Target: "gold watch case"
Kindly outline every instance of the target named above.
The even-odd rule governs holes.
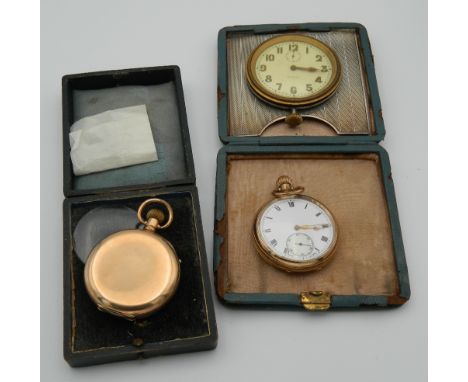
[[[304,187],[294,187],[293,183],[290,177],[286,176],[280,176],[277,181],[277,188],[271,193],[276,197],[262,206],[258,212],[254,225],[254,240],[258,253],[262,259],[271,265],[281,270],[288,272],[293,272],[297,273],[301,272],[318,271],[325,267],[332,259],[336,252],[336,246],[338,238],[338,226],[333,215],[327,207],[315,199],[306,195],[302,195]],[[306,200],[320,207],[327,214],[330,221],[333,226],[333,236],[327,251],[318,258],[305,261],[297,261],[289,260],[279,256],[279,254],[273,251],[264,240],[261,233],[261,219],[265,211],[273,204],[282,199],[299,199]]]
[[[156,198],[151,198],[142,203],[137,213],[138,219],[144,225],[144,229],[124,230],[111,235],[106,238],[94,247],[85,264],[84,279],[86,288],[91,298],[102,311],[131,320],[147,317],[165,305],[176,292],[180,277],[180,267],[178,257],[171,243],[156,233],[156,229],[166,229],[173,221],[173,212],[171,206],[164,200]],[[150,204],[163,204],[169,212],[169,216],[165,224],[161,226],[158,219],[150,216],[147,220],[142,219],[142,211]]]
[[[254,49],[250,55],[247,62],[246,73],[247,81],[254,94],[266,102],[277,106],[291,108],[300,108],[314,106],[319,104],[325,101],[334,94],[339,84],[341,77],[341,65],[337,55],[328,45],[314,38],[305,35],[295,34],[285,34],[268,39]],[[285,42],[304,42],[312,45],[318,48],[324,52],[330,60],[332,68],[332,77],[326,87],[320,91],[307,97],[298,98],[281,96],[272,92],[264,86],[263,86],[256,73],[256,64],[259,57],[265,50],[279,43]]]

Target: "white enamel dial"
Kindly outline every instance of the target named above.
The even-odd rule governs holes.
[[[334,221],[327,209],[314,200],[308,197],[298,195],[282,199],[275,199],[264,208],[258,219],[257,233],[268,250],[278,257],[293,262],[305,262],[319,259],[327,255],[334,245],[336,230]]]

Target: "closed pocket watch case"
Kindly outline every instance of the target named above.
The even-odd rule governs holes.
[[[131,320],[143,319],[153,314],[164,307],[175,294],[180,280],[180,270],[179,259],[172,243],[160,235],[159,231],[166,229],[173,223],[174,215],[171,205],[163,199],[157,198],[151,198],[146,200],[140,205],[136,214],[142,228],[120,230],[111,234],[95,245],[86,260],[84,274],[85,285],[89,295],[101,311]],[[165,208],[165,212],[161,209],[161,205]]]
[[[210,286],[199,203],[179,69],[173,66],[66,75],[63,80],[64,154],[64,191],[66,198],[63,205],[64,235],[63,272],[64,294],[64,357],[71,366],[83,366],[163,355],[214,349],[217,343],[217,329]],[[105,242],[107,237],[121,231],[136,232],[138,207],[149,198],[159,198],[169,203],[173,210],[174,221],[165,229],[155,232],[173,247],[179,261],[180,275],[176,289],[167,290],[174,295],[154,311],[153,299],[149,298],[152,312],[140,311],[137,319],[123,318],[98,309],[85,284],[85,264],[98,243]],[[145,103],[158,152],[158,161],[76,177],[71,170],[68,137],[69,128],[76,119],[103,111],[107,108],[132,106]],[[103,283],[92,287],[99,303],[99,295],[108,293]],[[97,276],[102,277],[101,269],[97,269]],[[112,275],[122,276],[122,271]]]
[[[220,139],[226,144],[219,152],[217,164],[214,251],[215,286],[219,299],[228,304],[255,306],[280,306],[311,310],[324,310],[336,308],[385,307],[403,305],[410,297],[409,281],[388,154],[378,143],[385,134],[370,45],[366,30],[362,25],[351,23],[311,23],[288,25],[256,25],[229,27],[220,30],[218,38],[218,119]],[[291,250],[289,239],[298,236],[295,226],[315,224],[313,219],[274,225],[266,218],[281,219],[282,212],[271,209],[272,214],[265,214],[262,206],[269,206],[277,179],[283,176],[290,178],[310,196],[329,210],[336,225],[338,234],[332,255],[323,266],[296,266],[274,258],[306,262],[309,252],[304,247],[317,247],[313,240],[331,240],[331,233],[316,237],[306,233],[297,239],[297,250]],[[315,102],[314,92],[317,78],[322,85],[327,79],[321,76],[320,67],[331,55],[326,47],[333,51],[341,67],[337,70],[328,59],[326,71],[341,70],[341,77],[335,90],[322,90],[326,97]],[[314,102],[292,111],[277,101],[285,97],[287,102],[298,99]],[[306,203],[277,203],[277,209],[306,208]],[[299,115],[299,124],[289,123],[293,114]],[[259,81],[251,86],[253,76]],[[325,45],[315,44],[311,38]]]

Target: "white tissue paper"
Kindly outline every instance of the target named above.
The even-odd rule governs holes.
[[[71,149],[71,158],[75,175],[81,175],[158,160],[154,141],[145,105],[137,105],[108,111],[80,119],[72,125],[69,136]]]

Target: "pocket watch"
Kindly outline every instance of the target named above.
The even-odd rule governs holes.
[[[248,84],[255,95],[264,101],[278,107],[292,108],[291,116],[285,118],[286,122],[293,126],[302,122],[302,117],[296,112],[296,108],[310,107],[320,104],[333,95],[339,84],[341,76],[341,65],[336,53],[326,44],[314,38],[305,35],[287,34],[268,39],[253,50],[248,59],[246,71]]]
[[[254,229],[254,239],[259,254],[265,261],[279,269],[289,272],[302,272],[320,270],[331,260],[335,252],[338,235],[338,227],[332,214],[323,204],[309,196],[303,195],[304,187],[295,187],[291,178],[287,176],[280,176],[277,181],[276,188],[273,192],[275,198],[265,204],[259,211],[256,218]]]
[[[143,202],[138,209],[137,216],[139,222],[144,225],[144,229],[132,229],[120,231],[107,237],[94,247],[85,263],[84,278],[86,288],[91,298],[96,304],[99,310],[121,317],[132,320],[148,316],[166,304],[174,294],[178,286],[180,275],[180,267],[178,258],[171,243],[156,233],[156,230],[164,229],[170,226],[173,220],[173,210],[169,203],[161,199],[152,198]],[[165,223],[161,225],[165,218],[161,210],[153,209],[156,213],[146,215],[146,220],[142,218],[143,211],[151,204],[163,205],[169,213]]]

